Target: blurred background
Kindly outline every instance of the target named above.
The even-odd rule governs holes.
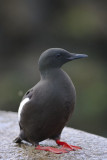
[[[39,81],[38,60],[39,57],[42,52],[47,49],[53,47],[63,48],[71,52],[76,53],[81,53],[88,54],[89,57],[86,59],[77,60],[70,63],[64,65],[63,68],[70,76],[76,88],[77,96],[77,101],[75,111],[71,119],[68,124],[68,126],[79,129],[96,134],[107,137],[107,68],[107,64],[106,60],[107,56],[107,1],[93,0],[80,0],[17,0],[4,0],[0,2],[0,110],[14,111],[17,112],[20,102],[22,97],[25,92]]]

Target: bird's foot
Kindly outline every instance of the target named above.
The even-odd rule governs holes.
[[[41,150],[48,151],[52,152],[56,154],[68,153],[69,151],[63,148],[58,149],[58,148],[51,147],[47,146],[48,147],[38,145],[35,149],[37,150]]]
[[[70,145],[65,142],[58,140],[56,140],[56,142],[57,144],[62,146],[62,147],[58,149],[58,148],[51,147],[47,146],[46,147],[44,146],[39,146],[41,145],[36,146],[35,150],[36,149],[37,150],[41,150],[48,151],[58,154],[67,153],[71,151],[76,151],[74,150],[83,149],[81,147]]]
[[[81,147],[70,145],[65,142],[58,140],[56,140],[56,142],[57,144],[62,146],[61,150],[62,149],[65,149],[69,151],[74,151],[79,149],[83,149]]]

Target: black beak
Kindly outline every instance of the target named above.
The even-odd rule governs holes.
[[[89,56],[85,54],[74,54],[72,53],[70,57],[66,58],[69,60],[73,60],[76,59],[85,58]]]

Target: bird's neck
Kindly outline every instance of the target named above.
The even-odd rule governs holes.
[[[51,69],[50,69],[43,71],[40,72],[41,78],[41,80],[51,79],[55,79],[56,78],[60,75],[60,76],[65,73],[64,72],[62,69],[58,68],[53,68]]]

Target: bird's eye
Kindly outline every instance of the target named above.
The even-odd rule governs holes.
[[[62,57],[61,56],[61,54],[59,53],[55,56],[58,58]]]

